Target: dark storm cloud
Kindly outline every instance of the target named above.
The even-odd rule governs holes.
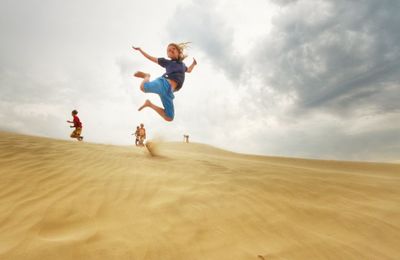
[[[288,6],[279,17],[274,18],[274,31],[258,44],[257,62],[255,65],[265,83],[281,93],[294,92],[296,96],[296,104],[297,108],[308,110],[317,109],[325,109],[330,112],[339,114],[367,106],[380,111],[385,110],[400,110],[400,103],[394,101],[393,96],[400,97],[400,33],[398,29],[400,25],[400,18],[397,14],[400,10],[400,2],[396,1],[314,1],[314,6],[306,1],[299,1],[294,5]]]
[[[282,6],[278,14],[274,17],[272,31],[259,40],[248,56],[239,57],[233,50],[233,26],[226,24],[213,6],[196,1],[179,9],[171,22],[181,24],[170,31],[173,36],[185,39],[189,38],[196,42],[196,46],[202,49],[213,64],[235,80],[250,74],[262,80],[264,84],[282,95],[289,95],[294,98],[296,108],[303,110],[323,109],[327,112],[339,114],[367,106],[381,112],[387,110],[399,110],[400,104],[392,97],[400,95],[400,29],[400,15],[400,1],[385,0],[381,1],[280,1],[272,1]],[[258,97],[266,96],[265,92],[253,86],[247,86]],[[270,102],[268,97],[259,99]],[[260,28],[267,27],[260,24]]]

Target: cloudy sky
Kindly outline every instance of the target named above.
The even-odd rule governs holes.
[[[133,144],[132,132],[139,123],[144,123],[151,139],[172,140],[181,141],[184,134],[189,134],[191,141],[205,143],[238,152],[268,155],[347,160],[400,161],[400,0],[361,0],[357,1],[329,0],[172,0],[168,1],[150,0],[145,1],[127,0],[106,1],[90,0],[0,0],[0,129],[10,131],[64,139],[68,139],[71,130],[65,121],[70,119],[71,110],[77,109],[84,127],[85,140],[89,142],[124,145]],[[170,123],[164,121],[152,110],[136,111],[147,97],[160,105],[158,96],[139,91],[139,80],[131,75],[138,70],[144,70],[155,77],[163,74],[163,69],[131,49],[132,45],[138,46],[155,57],[165,57],[168,42],[192,41],[185,63],[190,64],[195,56],[199,65],[187,76],[183,88],[175,94],[175,120]]]

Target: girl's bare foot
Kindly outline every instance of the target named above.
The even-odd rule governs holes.
[[[138,71],[133,75],[136,77],[142,78],[149,77],[150,77],[150,74],[139,71]]]
[[[140,111],[144,108],[152,105],[151,101],[147,99],[143,105],[137,110]]]

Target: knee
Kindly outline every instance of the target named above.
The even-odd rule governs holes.
[[[141,84],[140,86],[140,90],[143,92],[145,92],[144,84]]]

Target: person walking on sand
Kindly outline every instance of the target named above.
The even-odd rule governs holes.
[[[138,71],[133,75],[136,77],[142,78],[143,80],[140,85],[141,90],[146,93],[154,93],[160,96],[163,107],[157,106],[147,99],[143,105],[137,110],[141,111],[144,107],[150,107],[162,117],[165,121],[173,121],[174,117],[174,107],[173,100],[175,96],[173,93],[176,92],[182,88],[185,78],[185,73],[191,73],[195,65],[197,65],[197,61],[193,58],[192,64],[188,67],[182,61],[188,56],[184,54],[184,49],[186,49],[189,43],[170,43],[167,47],[167,55],[169,59],[153,57],[145,52],[139,47],[132,47],[133,49],[138,51],[145,57],[151,61],[165,68],[166,72],[161,76],[150,82],[150,74]]]
[[[139,129],[140,131],[139,126],[137,126],[136,129],[135,133],[131,135],[135,135],[135,145],[138,146],[139,140]]]
[[[146,129],[144,128],[144,124],[142,124],[144,123],[140,124],[139,133],[139,146],[144,146],[144,142],[146,138]]]
[[[71,133],[70,137],[72,138],[76,138],[78,141],[82,141],[83,140],[83,136],[81,136],[82,128],[82,124],[78,116],[77,117],[78,112],[77,110],[73,110],[71,113],[73,117],[73,121],[71,121],[67,120],[68,123],[73,123],[73,126],[69,126],[76,129]]]

